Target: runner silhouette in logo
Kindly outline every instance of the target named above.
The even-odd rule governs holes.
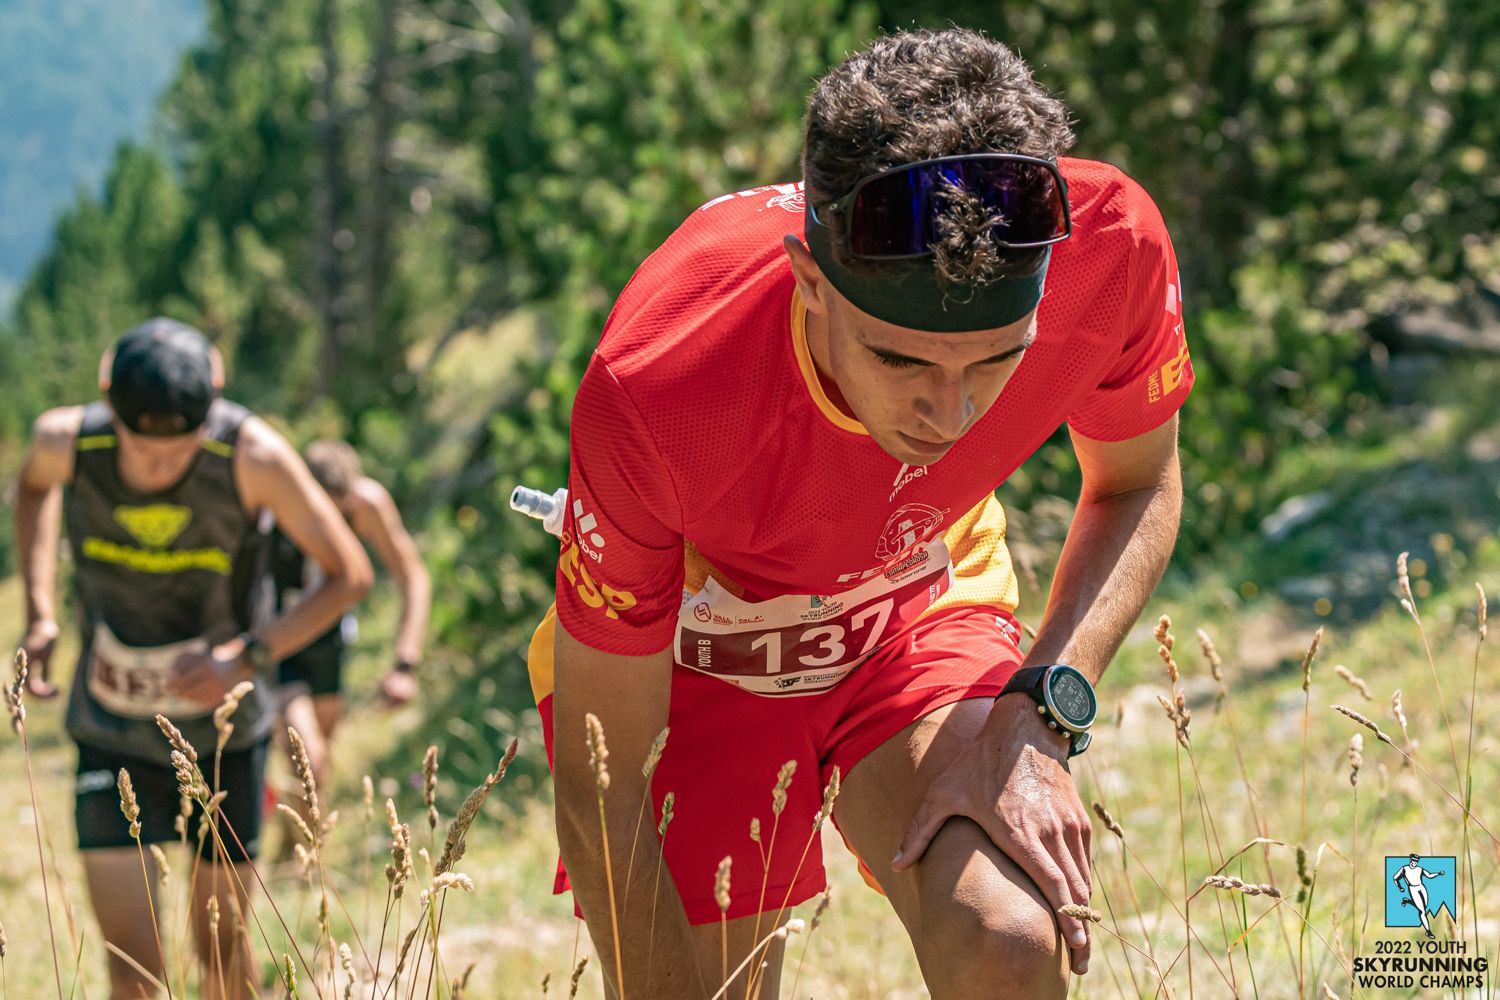
[[[1430,940],[1435,936],[1430,926],[1428,910],[1428,891],[1422,882],[1423,877],[1434,878],[1444,875],[1443,871],[1427,871],[1421,866],[1419,854],[1409,854],[1410,864],[1399,868],[1393,878],[1398,887],[1404,887],[1407,896],[1402,901],[1402,906],[1413,906],[1417,908],[1421,925]]]

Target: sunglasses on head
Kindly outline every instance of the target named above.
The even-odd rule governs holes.
[[[913,258],[928,255],[939,238],[938,222],[948,210],[954,188],[978,196],[983,207],[998,219],[990,229],[997,246],[1007,249],[1041,248],[1067,239],[1072,232],[1065,182],[1055,162],[1022,154],[988,153],[941,157],[898,166],[861,179],[850,192],[819,210],[809,206],[810,221],[825,228],[834,216],[843,218],[843,244],[850,257],[873,260]]]

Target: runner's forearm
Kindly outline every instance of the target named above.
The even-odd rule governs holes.
[[[347,576],[330,574],[291,608],[268,622],[255,628],[255,633],[269,648],[273,658],[282,659],[298,651],[333,627],[344,613],[360,599],[368,588],[368,569],[364,575]]]
[[[1071,663],[1097,682],[1145,606],[1166,567],[1175,542],[1181,511],[1181,486],[1175,463],[1157,487],[1081,500],[1075,512],[1053,580],[1042,624],[1025,660],[1028,664]]]
[[[400,662],[412,665],[421,663],[430,611],[431,591],[430,578],[424,566],[418,561],[414,567],[410,567],[400,582],[403,596],[401,617],[395,647],[396,658]]]
[[[56,568],[62,511],[62,490],[58,486],[43,491],[23,484],[18,488],[14,516],[14,534],[25,591],[26,628],[39,621],[56,621],[55,597]]]

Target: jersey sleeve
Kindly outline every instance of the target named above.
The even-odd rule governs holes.
[[[568,509],[563,527],[556,583],[558,621],[573,638],[601,651],[622,655],[648,655],[670,646],[681,597],[683,570],[682,518],[672,477],[635,405],[602,358],[595,355],[580,385],[572,413]]]
[[[1150,431],[1168,420],[1184,403],[1195,379],[1184,332],[1181,285],[1175,253],[1159,212],[1142,190],[1135,191],[1143,202],[1137,234],[1128,259],[1128,292],[1120,319],[1123,335],[1120,356],[1067,419],[1070,427],[1087,438],[1103,441],[1122,441]]]

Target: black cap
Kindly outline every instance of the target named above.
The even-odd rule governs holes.
[[[216,393],[211,343],[197,330],[177,321],[158,316],[131,329],[116,343],[107,394],[116,416],[131,431],[146,436],[170,436],[190,433],[204,424]]]

